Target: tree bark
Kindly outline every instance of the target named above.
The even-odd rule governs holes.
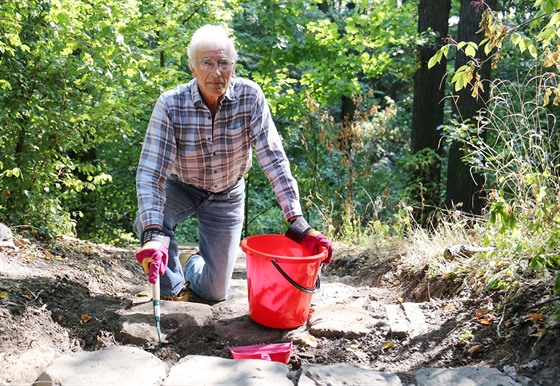
[[[428,70],[428,64],[429,60],[443,44],[448,34],[448,22],[451,5],[451,0],[420,0],[418,6],[418,30],[419,34],[427,33],[431,29],[436,35],[435,39],[431,39],[417,46],[417,57],[418,69],[413,78],[414,84],[413,107],[411,134],[411,149],[414,154],[426,149],[431,149],[437,154],[442,153],[439,146],[441,137],[438,127],[443,123],[445,86],[444,78],[446,70],[447,59],[443,57],[440,63]],[[441,164],[438,157],[433,157],[428,164],[422,162],[423,167],[417,167],[411,171],[411,198],[414,202],[419,203],[419,209],[415,211],[414,216],[420,224],[426,222],[432,209],[441,204],[440,197]]]
[[[414,82],[413,115],[412,120],[411,147],[413,154],[427,147],[439,151],[439,145],[441,136],[437,129],[443,122],[444,105],[442,100],[444,96],[444,79],[447,61],[443,56],[441,62],[428,70],[428,61],[442,45],[448,34],[448,22],[451,4],[450,0],[420,0],[418,7],[418,31],[421,35],[431,29],[437,34],[436,41],[429,41],[417,47],[417,60],[419,67],[413,78]]]
[[[480,214],[484,204],[484,180],[483,176],[471,170],[470,166],[462,161],[464,155],[463,144],[454,141],[450,146],[449,153],[445,203],[448,208],[458,206],[462,211],[474,214]],[[484,91],[479,94],[478,98],[472,98],[471,93],[471,88],[467,87],[459,91],[453,98],[454,102],[453,111],[464,121],[473,118],[481,108],[483,108],[488,98],[489,87],[487,83],[490,78],[491,66],[482,48],[477,52],[477,60],[484,63],[478,72],[484,85]],[[459,29],[458,34],[458,41],[473,42],[479,44],[484,37],[481,33],[476,33],[479,29],[483,9],[474,8],[472,0],[461,0]],[[467,57],[463,51],[458,51],[455,63],[455,70],[466,64],[472,59]],[[485,3],[492,8],[496,7],[497,0],[489,0]],[[482,141],[485,136],[482,134]]]

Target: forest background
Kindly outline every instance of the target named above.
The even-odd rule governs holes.
[[[558,162],[559,135],[556,120],[560,98],[560,0],[537,0],[533,2],[445,0],[381,1],[242,0],[193,2],[173,0],[3,0],[0,9],[0,220],[19,231],[50,238],[65,234],[92,241],[115,244],[137,243],[131,229],[137,206],[134,178],[144,133],[158,94],[190,79],[186,49],[192,32],[205,23],[222,24],[231,31],[239,53],[236,74],[259,82],[265,92],[299,186],[306,218],[312,225],[338,242],[379,247],[398,241],[428,245],[436,238],[493,248],[466,267],[445,261],[432,265],[433,274],[445,275],[462,270],[481,270],[488,289],[507,289],[518,275],[534,269],[554,293],[560,294],[560,234]],[[248,175],[245,235],[284,232],[286,224],[265,176],[256,164]],[[176,234],[181,242],[197,242],[195,219],[179,226]]]

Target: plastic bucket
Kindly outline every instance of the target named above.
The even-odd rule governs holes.
[[[263,234],[249,237],[241,241],[241,248],[246,254],[249,315],[253,321],[268,327],[286,329],[299,327],[305,323],[308,318],[312,294],[319,290],[320,285],[319,272],[321,263],[327,256],[326,249],[317,255],[313,255],[303,248],[297,243],[283,235],[275,234]]]

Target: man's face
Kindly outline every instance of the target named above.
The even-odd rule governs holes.
[[[235,70],[235,63],[233,63],[228,53],[225,49],[212,49],[208,50],[202,49],[196,52],[196,61],[195,65],[191,70],[193,75],[197,80],[198,87],[204,99],[208,103],[212,103],[217,101],[226,91],[229,85],[232,76]]]

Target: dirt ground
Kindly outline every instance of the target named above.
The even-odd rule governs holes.
[[[475,294],[467,292],[461,280],[427,280],[423,269],[404,268],[401,254],[390,252],[383,256],[372,256],[369,251],[337,246],[332,264],[323,271],[326,279],[364,288],[380,288],[374,300],[380,304],[407,301],[419,302],[428,319],[439,321],[439,329],[411,340],[392,336],[387,325],[380,325],[376,333],[358,339],[318,337],[317,347],[295,345],[289,365],[294,370],[307,363],[327,364],[350,363],[380,371],[398,373],[403,380],[413,382],[412,372],[421,367],[451,367],[485,365],[528,377],[542,385],[556,385],[560,375],[560,323],[553,321],[552,312],[559,300],[548,293],[548,289],[539,287],[539,280],[527,281],[513,297],[497,292]],[[120,344],[115,337],[117,330],[117,310],[124,308],[145,281],[144,274],[134,257],[136,247],[122,248],[95,244],[66,237],[50,243],[16,237],[19,248],[0,248],[0,384],[19,365],[25,365],[30,373],[38,371],[59,355],[74,351],[89,350]],[[168,344],[153,353],[170,365],[189,354],[229,357],[228,343],[216,334],[211,324],[190,332],[188,336],[172,336]]]

